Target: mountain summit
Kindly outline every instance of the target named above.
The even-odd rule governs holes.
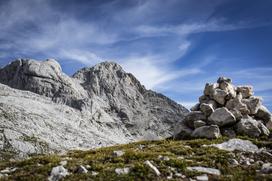
[[[171,136],[175,125],[182,120],[187,109],[161,94],[148,90],[131,74],[124,71],[121,66],[113,62],[103,62],[91,67],[84,68],[78,71],[71,77],[62,72],[61,66],[56,60],[50,59],[43,61],[39,61],[28,59],[18,59],[0,69],[0,153],[1,157],[7,156],[14,157],[20,156],[23,157],[31,154],[44,153],[74,149],[81,149],[97,147],[140,140],[145,140],[165,138]]]

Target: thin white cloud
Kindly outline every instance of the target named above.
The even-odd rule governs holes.
[[[0,39],[6,40],[0,47],[5,52],[17,52],[30,57],[37,54],[42,54],[49,57],[57,57],[63,60],[70,60],[79,62],[87,65],[91,65],[109,59],[114,59],[123,65],[125,70],[134,74],[147,88],[167,91],[172,90],[179,93],[198,92],[202,91],[205,81],[210,82],[217,81],[201,77],[201,74],[206,70],[202,67],[212,62],[215,58],[201,59],[202,63],[182,69],[173,66],[176,60],[184,57],[195,43],[189,37],[193,34],[203,32],[227,31],[245,28],[249,28],[253,26],[246,22],[241,22],[233,24],[228,24],[222,19],[213,19],[210,21],[206,21],[208,17],[212,14],[216,6],[223,1],[205,4],[204,2],[192,3],[194,7],[198,9],[197,13],[189,13],[180,9],[188,9],[189,1],[171,0],[167,1],[138,1],[134,5],[115,11],[116,6],[120,6],[121,0],[113,1],[109,3],[105,3],[101,8],[103,16],[96,14],[98,18],[94,20],[85,18],[81,18],[62,12],[54,7],[46,0],[28,0],[24,1],[10,0],[0,8],[0,20],[1,24],[0,29]],[[258,91],[272,88],[270,75],[262,72],[264,71],[268,72],[272,69],[255,69],[235,73],[237,74],[232,76],[256,77],[259,81],[254,83]],[[182,12],[186,20],[177,25],[169,24],[168,20],[177,17],[171,11],[176,7]],[[171,41],[167,40],[160,44],[155,44],[144,40],[150,37],[159,37],[167,38],[172,37]],[[117,47],[119,42],[125,44],[125,46]],[[0,54],[0,57],[5,58],[6,54]],[[189,78],[193,78],[193,82],[187,81]],[[23,27],[28,24],[32,25],[29,27]]]
[[[78,61],[86,65],[93,65],[102,61],[104,59],[91,52],[82,50],[75,49],[73,50],[61,50],[57,56],[61,59],[68,59]]]
[[[175,35],[186,36],[195,33],[206,32],[227,31],[241,29],[246,28],[250,28],[254,25],[251,25],[247,22],[241,22],[233,24],[226,24],[224,23],[224,19],[218,19],[208,22],[202,22],[186,23],[175,25],[160,26],[142,25],[136,27],[135,31],[136,31],[144,36],[151,36],[149,37],[160,36]]]
[[[198,74],[202,72],[200,69],[186,69],[182,70],[172,69],[168,68],[165,64],[159,63],[162,62],[159,57],[151,56],[147,56],[145,57],[137,57],[127,58],[123,61],[122,65],[126,71],[133,73],[148,89],[154,89],[170,81],[190,75],[194,75]]]
[[[178,48],[180,52],[180,57],[184,56],[190,47],[191,46],[191,42],[187,41],[183,41],[185,42],[182,42]]]

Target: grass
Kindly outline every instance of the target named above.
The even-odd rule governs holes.
[[[166,180],[171,173],[173,174],[172,180],[181,180],[181,178],[175,176],[175,173],[180,173],[184,175],[188,178],[193,178],[201,173],[189,171],[185,168],[189,166],[202,166],[216,168],[220,170],[223,175],[219,176],[208,175],[210,180],[272,180],[272,175],[260,175],[256,170],[260,169],[260,165],[253,164],[249,166],[238,165],[234,166],[229,163],[229,160],[234,158],[238,160],[241,153],[237,152],[232,153],[212,147],[204,147],[201,145],[208,145],[214,143],[220,143],[228,139],[226,138],[221,138],[216,140],[201,139],[177,141],[173,140],[151,141],[144,141],[127,144],[95,149],[87,151],[77,151],[79,150],[70,151],[64,155],[54,155],[34,156],[22,161],[10,161],[0,163],[0,170],[10,167],[16,167],[17,171],[2,179],[9,180],[47,180],[53,167],[59,165],[60,161],[67,160],[68,164],[64,166],[69,171],[70,175],[65,177],[65,180]],[[158,177],[144,162],[147,160],[151,161],[158,169],[162,173]],[[118,175],[115,172],[115,168],[130,167],[130,174]],[[252,140],[260,146],[270,147],[272,143],[267,140]],[[85,174],[76,173],[80,165],[87,167],[89,172]],[[254,154],[254,158],[272,162],[272,158],[261,156]],[[116,150],[122,150],[124,155],[117,157],[112,154]],[[170,158],[164,160],[159,158],[160,155]],[[99,172],[96,176],[92,175],[92,171]]]

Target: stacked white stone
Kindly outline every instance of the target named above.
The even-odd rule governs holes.
[[[180,138],[193,137],[216,138],[223,136],[234,137],[237,135],[246,135],[252,137],[269,136],[272,125],[272,116],[268,109],[262,105],[262,99],[259,97],[253,96],[253,86],[235,86],[231,84],[231,79],[224,77],[220,77],[216,83],[211,84],[207,83],[204,90],[204,95],[200,96],[199,103],[192,107],[190,112],[186,115],[183,121],[179,126],[178,134],[174,137]]]

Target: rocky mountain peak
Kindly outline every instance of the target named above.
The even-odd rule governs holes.
[[[0,119],[3,120],[0,124],[0,146],[4,144],[3,148],[0,147],[0,151],[8,152],[10,148],[23,155],[35,153],[65,150],[75,148],[86,148],[102,146],[119,143],[126,143],[132,141],[166,138],[172,135],[175,125],[183,119],[184,115],[188,110],[165,96],[150,90],[146,90],[144,86],[131,74],[124,71],[121,66],[113,62],[103,62],[91,67],[84,68],[78,71],[71,77],[62,72],[60,65],[56,60],[50,59],[43,61],[38,61],[30,59],[19,59],[11,63],[0,69]],[[35,137],[35,142],[29,142],[25,140]],[[47,144],[46,148],[42,147]]]

